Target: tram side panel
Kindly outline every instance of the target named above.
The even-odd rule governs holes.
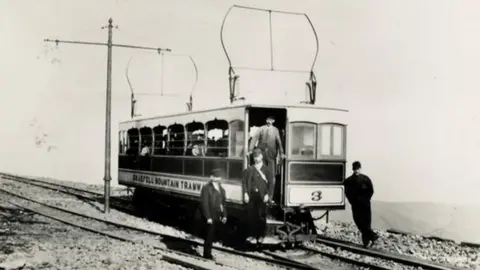
[[[186,178],[174,175],[168,175],[156,174],[149,172],[142,172],[130,170],[120,169],[118,174],[119,184],[134,187],[140,187],[167,192],[173,195],[182,195],[180,196],[192,200],[198,200],[199,198],[202,187],[207,183],[207,179],[200,179]],[[222,186],[225,190],[228,202],[233,203],[242,203],[241,190],[241,183],[232,183],[222,183]]]

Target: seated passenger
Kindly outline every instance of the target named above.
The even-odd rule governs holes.
[[[205,156],[205,149],[201,146],[199,144],[195,144],[194,146],[193,144],[193,147],[191,151],[193,156]]]
[[[142,156],[146,156],[150,155],[150,149],[146,143],[144,143],[144,145],[141,151],[140,155]]]
[[[254,165],[247,168],[244,173],[243,185],[244,201],[246,205],[247,215],[248,221],[249,219],[247,240],[252,243],[256,238],[257,244],[262,244],[266,231],[266,203],[270,201],[272,197],[274,185],[272,172],[263,162],[263,157],[261,149],[256,148],[253,152]]]

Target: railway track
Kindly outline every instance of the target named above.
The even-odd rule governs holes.
[[[91,220],[95,222],[102,223],[114,228],[131,231],[137,233],[148,235],[149,238],[141,238],[143,243],[153,237],[157,238],[156,242],[168,243],[168,245],[177,245],[188,244],[194,246],[199,245],[203,245],[203,242],[193,239],[187,239],[160,233],[128,225],[110,221],[75,212],[65,209],[40,202],[4,189],[0,188],[0,192],[4,193],[22,200],[28,201],[39,206],[69,215]],[[223,247],[215,246],[212,249],[232,255],[240,256],[244,258],[248,258],[267,263],[278,267],[290,269],[332,269],[331,265],[324,268],[320,268],[316,266],[307,265],[297,261],[285,259],[279,260],[272,258],[265,256],[261,256],[246,252],[239,251]],[[74,226],[93,232],[99,233],[103,235],[115,238],[117,236],[101,233],[103,232],[66,220],[60,219],[55,216],[50,216],[44,212],[36,211],[33,209],[20,206],[28,210],[54,219],[65,223]],[[50,188],[74,196],[82,196],[86,199],[92,197],[79,194],[75,192],[70,193],[66,191],[50,186],[55,184],[48,183],[48,185],[44,183],[35,186]],[[159,246],[158,244],[154,244],[153,247],[159,249],[166,249],[166,247]],[[24,177],[20,182],[29,184]],[[76,190],[80,193],[84,192],[84,190]],[[116,239],[130,241],[128,238],[124,239]],[[187,256],[187,253],[180,253],[184,256]],[[198,256],[194,256],[200,259],[204,259]],[[15,180],[17,179],[7,178],[10,180]],[[196,269],[203,269],[201,268],[193,268]],[[33,178],[32,181],[36,182]]]
[[[6,195],[2,199],[4,200],[9,197],[8,203],[25,210],[63,223],[75,227],[104,236],[123,241],[146,245],[156,249],[161,250],[161,260],[193,269],[199,270],[218,269],[236,269],[229,266],[217,262],[209,261],[199,257],[195,257],[189,254],[167,249],[158,243],[158,239],[153,238],[149,235],[140,232],[136,230],[123,228],[119,230],[118,226],[80,216],[72,212],[68,212],[45,206],[40,203],[36,203],[31,200],[23,199],[16,195],[7,191],[0,189]],[[18,198],[15,201],[14,197]]]
[[[417,268],[420,267],[423,269],[440,270],[463,270],[465,269],[453,266],[444,265],[417,258],[412,256],[397,254],[387,252],[370,248],[363,248],[362,246],[345,241],[323,236],[318,236],[315,242],[325,245],[363,255],[377,258],[382,259]],[[301,248],[311,250],[317,252],[321,252],[313,248],[309,248],[304,246]]]
[[[283,267],[299,269],[321,269],[314,258],[321,256],[340,261],[357,266],[380,270],[389,269],[374,263],[357,260],[350,257],[323,251],[314,247],[308,247],[303,245],[298,248],[308,253],[300,259],[291,256],[287,253],[263,252],[267,257],[260,256],[249,253],[218,246],[212,247],[216,250],[269,263]],[[410,256],[395,254],[373,249],[367,249],[355,244],[322,236],[319,236],[316,242],[320,244],[343,250],[351,253],[363,255],[417,268],[441,270],[450,269],[464,269],[460,268],[442,265]],[[8,174],[0,173],[1,176],[7,179],[53,190],[78,197],[88,200],[102,201],[103,194],[63,185],[36,179],[31,179]],[[176,237],[120,224],[111,224],[117,226],[125,226],[129,229],[135,229],[151,235],[158,236],[172,240],[188,242],[193,245],[201,245],[202,241]],[[129,200],[120,198],[112,197],[112,208],[116,207],[124,211],[132,212],[133,210],[129,205]],[[304,263],[308,261],[311,263]],[[332,269],[327,267],[326,269]]]

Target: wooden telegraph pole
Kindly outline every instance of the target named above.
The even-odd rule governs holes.
[[[107,67],[107,75],[106,98],[105,140],[105,157],[104,186],[104,212],[108,213],[110,209],[110,193],[111,171],[111,85],[112,63],[112,48],[117,47],[148,50],[156,50],[159,54],[165,51],[169,52],[172,50],[168,49],[156,48],[139,46],[118,44],[113,44],[112,40],[113,32],[113,20],[110,18],[107,26],[102,27],[101,29],[108,28],[108,39],[107,43],[89,42],[79,41],[55,40],[45,39],[44,42],[55,42],[58,46],[58,43],[65,43],[87,45],[94,45],[107,46],[108,50]]]

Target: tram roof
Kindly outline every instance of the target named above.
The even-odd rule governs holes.
[[[241,107],[248,108],[252,107],[255,108],[266,108],[279,109],[298,108],[311,109],[331,111],[348,112],[349,111],[345,109],[326,107],[321,107],[313,105],[307,104],[280,105],[260,104],[249,103],[247,104],[243,104],[226,106],[208,109],[202,110],[195,110],[187,112],[183,112],[171,114],[161,114],[154,116],[145,117],[141,117],[125,121],[120,122],[120,124],[153,119],[163,118],[167,118],[179,116],[184,116],[192,114],[198,114],[210,112],[219,111],[238,108],[243,108]]]

